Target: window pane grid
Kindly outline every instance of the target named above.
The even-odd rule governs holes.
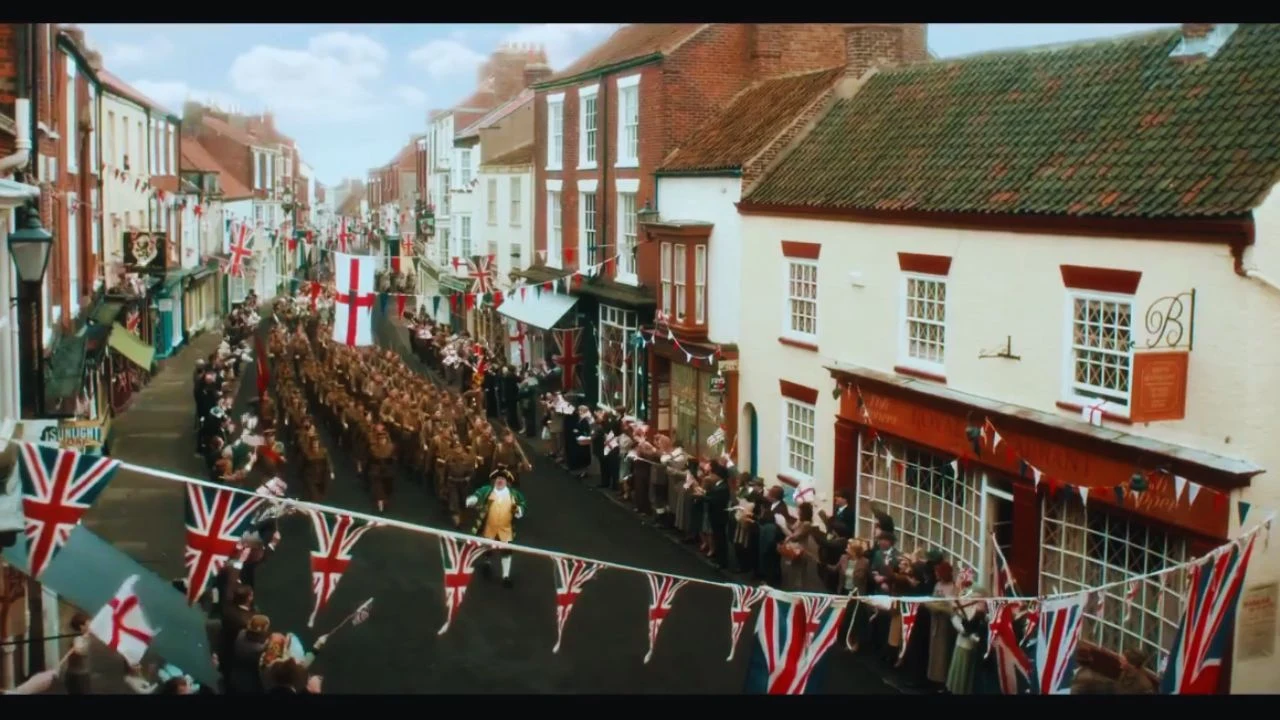
[[[699,245],[695,249],[695,323],[706,323],[706,301],[707,247]]]
[[[596,193],[582,193],[583,219],[583,234],[585,249],[585,260],[584,265],[592,265],[596,264],[597,248],[597,240]]]
[[[549,146],[550,156],[548,160],[548,165],[558,167],[562,164],[563,150],[563,105],[559,103],[549,104],[549,124],[551,139]]]
[[[1187,557],[1186,541],[1149,524],[1087,507],[1074,497],[1063,500],[1045,500],[1042,518],[1041,560],[1041,587],[1050,593],[1071,593],[1159,571],[1183,563]],[[1140,581],[1135,597],[1129,599],[1127,583],[1101,591],[1105,596],[1100,608],[1095,594],[1085,604],[1084,638],[1117,653],[1133,648],[1144,651],[1149,657],[1148,668],[1154,671],[1163,666],[1181,622],[1181,604],[1186,582],[1184,572],[1165,573],[1163,588],[1158,577]]]
[[[784,443],[786,468],[793,473],[806,477],[812,477],[814,473],[814,465],[816,453],[815,434],[815,424],[816,412],[813,407],[789,400],[784,400],[785,414]]]
[[[661,269],[661,310],[667,314],[671,314],[673,304],[672,295],[673,291],[672,282],[672,244],[664,241],[661,245],[661,253],[660,257]]]
[[[945,358],[945,328],[946,280],[930,278],[908,277],[906,281],[906,309],[907,353],[908,357],[933,364],[943,365]]]
[[[674,251],[674,276],[673,280],[674,288],[674,315],[677,320],[684,320],[686,316],[687,254],[682,245],[678,250]]]
[[[636,333],[637,317],[636,312],[600,305],[600,330],[597,349],[601,362],[601,371],[598,381],[599,403],[606,406],[623,405],[632,409],[636,407],[636,385],[632,379],[635,368],[635,357],[632,347]]]
[[[800,262],[790,262],[788,269],[788,307],[789,313],[788,328],[791,332],[806,335],[816,335],[817,307],[817,264]]]
[[[561,253],[561,227],[562,221],[561,212],[562,212],[560,192],[548,192],[548,199],[550,209],[551,231],[550,238],[549,257],[554,258],[557,263],[560,261]]]
[[[521,218],[521,178],[517,177],[510,178],[510,193],[511,197],[510,218],[510,225],[514,227],[520,226]]]
[[[624,129],[622,146],[625,152],[624,159],[635,161],[638,157],[638,121],[639,117],[638,102],[638,87],[633,86],[623,90],[619,97],[624,98]]]
[[[621,269],[623,274],[632,275],[636,274],[636,264],[635,251],[637,239],[636,194],[632,193],[619,193],[621,218],[620,227],[622,236],[619,249]]]
[[[584,162],[589,165],[596,164],[596,125],[597,105],[595,96],[589,96],[583,100],[584,146]]]
[[[498,213],[497,208],[498,204],[497,191],[497,179],[489,179],[487,183],[487,222],[491,225],[496,225]]]
[[[1131,327],[1132,323],[1131,304],[1127,301],[1085,297],[1074,297],[1073,302],[1072,331],[1073,365],[1073,388],[1078,395],[1111,401],[1127,407],[1129,402],[1131,351]]]

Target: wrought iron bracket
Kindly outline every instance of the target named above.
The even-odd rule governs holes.
[[[1145,343],[1146,349],[1161,347],[1169,349],[1179,349],[1184,347],[1189,352],[1193,350],[1194,342],[1194,327],[1196,303],[1196,290],[1193,288],[1188,291],[1174,295],[1158,298],[1149,305],[1145,313],[1144,322],[1148,338]]]

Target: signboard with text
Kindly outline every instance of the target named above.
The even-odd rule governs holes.
[[[141,231],[128,231],[123,234],[124,264],[127,272],[142,274],[162,274],[166,271],[167,250],[167,237],[165,232]]]

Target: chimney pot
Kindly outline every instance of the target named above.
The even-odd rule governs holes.
[[[1206,37],[1214,28],[1214,23],[1182,23],[1182,35],[1187,38],[1201,38]]]

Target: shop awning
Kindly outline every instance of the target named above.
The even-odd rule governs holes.
[[[145,371],[149,371],[152,365],[155,349],[144,342],[117,322],[113,325],[111,333],[108,339],[108,345]]]
[[[535,290],[529,290],[522,298],[520,293],[516,292],[507,297],[498,309],[499,313],[509,318],[543,330],[548,330],[555,326],[577,303],[578,297],[543,291],[539,297]]]
[[[95,310],[91,318],[95,324],[109,326],[113,324],[120,315],[124,306],[122,302],[107,301],[100,304]]]
[[[452,293],[464,293],[469,292],[472,282],[471,278],[459,277],[451,274],[443,273],[438,277],[438,285],[441,290]]]
[[[41,576],[39,581],[86,613],[92,615],[109,602],[127,578],[138,574],[139,579],[134,588],[149,624],[157,630],[150,649],[167,662],[177,666],[202,684],[216,686],[218,676],[212,665],[204,614],[199,609],[188,606],[183,595],[168,582],[83,526],[77,526],[71,533],[68,541]],[[3,551],[4,560],[24,573],[29,571],[26,543],[22,533],[18,533],[16,543]]]

